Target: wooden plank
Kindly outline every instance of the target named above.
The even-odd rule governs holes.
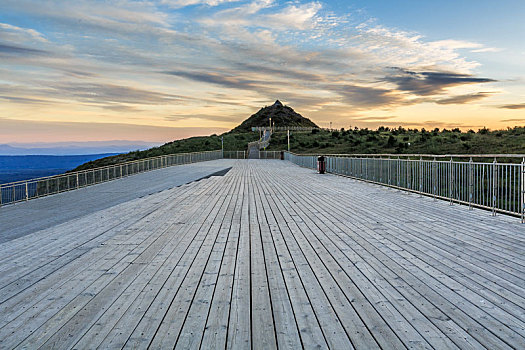
[[[231,199],[231,195],[227,195],[221,206],[214,208],[214,215],[208,224],[201,228],[205,233],[202,245],[196,255],[182,281],[172,299],[169,307],[160,324],[150,345],[152,347],[172,347],[175,345],[184,321],[200,282],[214,246],[217,241],[220,229],[221,221],[217,218],[222,218],[225,214]]]
[[[227,244],[225,250],[225,254],[221,265],[216,287],[211,303],[207,321],[203,333],[200,347],[204,349],[222,349],[226,348],[228,328],[228,322],[230,315],[230,308],[233,290],[234,279],[239,242],[241,231],[241,222],[242,208],[246,205],[244,192],[245,188],[244,179],[241,178],[236,203],[230,228],[230,232]]]
[[[252,343],[261,348],[270,348],[272,349],[277,347],[274,321],[268,282],[267,274],[261,237],[261,230],[259,224],[255,202],[253,175],[250,174],[248,183],[249,215],[250,254],[251,278],[251,313]]]
[[[225,262],[226,249],[232,247],[228,247],[234,211],[237,205],[240,182],[236,176],[236,184],[232,191],[228,196],[228,206],[226,211],[222,216],[219,233],[209,257],[203,274],[200,279],[198,287],[183,324],[180,333],[177,338],[175,348],[182,349],[199,348],[208,318],[213,297],[216,291],[216,288],[221,268]],[[229,245],[235,247],[235,243]],[[229,264],[233,261],[229,259]]]
[[[305,346],[302,342],[290,299],[289,293],[285,284],[282,270],[272,236],[270,222],[275,223],[273,214],[265,202],[264,188],[258,180],[252,185],[257,214],[257,219],[261,233],[262,250],[264,256],[273,315],[277,344],[278,348],[283,349],[298,349]],[[307,343],[306,348],[314,347],[319,348],[319,342],[315,343]]]
[[[240,233],[236,256],[234,277],[232,289],[232,294],[230,308],[230,314],[228,322],[227,338],[226,349],[249,349],[253,346],[251,334],[252,329],[251,322],[250,273],[250,240],[249,211],[247,190],[248,182],[248,176],[246,176],[246,169],[247,165],[243,163],[241,170],[245,174],[243,179],[244,187],[244,204],[242,208],[240,223]]]

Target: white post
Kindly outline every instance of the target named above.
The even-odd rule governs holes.
[[[521,206],[520,210],[521,212],[521,222],[525,224],[525,158],[523,158],[521,165],[521,194],[520,192]]]
[[[423,190],[423,160],[421,156],[420,155],[419,166],[419,188],[420,196],[422,196]]]
[[[449,189],[450,205],[453,205],[453,161],[452,156],[449,162],[450,169],[449,170]]]
[[[26,180],[25,185],[25,200],[28,201],[28,184]]]
[[[469,164],[469,181],[469,210],[472,210],[473,192],[473,185],[474,187],[473,178],[473,162],[472,157],[470,157]]]
[[[432,177],[433,193],[434,201],[436,201],[437,183],[437,168],[436,159],[435,156],[432,162]]]
[[[290,131],[288,128],[287,130],[288,146],[288,151],[290,151]]]
[[[492,189],[492,215],[495,216],[496,214],[496,210],[497,190],[497,170],[496,166],[497,162],[496,158],[494,158],[493,165],[493,170]]]

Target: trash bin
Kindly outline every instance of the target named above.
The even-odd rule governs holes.
[[[326,170],[326,166],[325,157],[323,156],[319,156],[318,159],[318,173],[320,174],[324,174]]]

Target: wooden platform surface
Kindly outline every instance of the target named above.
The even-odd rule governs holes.
[[[257,349],[398,349],[402,348],[449,349],[525,349],[525,227],[515,218],[498,216],[433,199],[332,175],[320,175],[282,160],[241,160],[224,177],[213,177],[122,203],[0,244],[0,348],[67,348],[90,349],[98,348]]]
[[[137,174],[108,182],[104,182],[79,189],[15,204],[0,206],[0,244],[33,232],[60,224],[135,199],[197,180],[227,169],[233,165],[234,160],[221,159],[164,168]]]

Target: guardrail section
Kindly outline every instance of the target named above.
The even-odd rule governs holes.
[[[365,155],[327,155],[326,160],[327,172],[346,176],[417,193],[440,199],[448,200],[451,204],[456,203],[491,210],[494,216],[497,212],[520,216],[525,223],[525,158],[521,155],[469,155],[439,156],[421,155],[418,160],[416,155],[405,156]],[[317,155],[299,155],[286,152],[285,159],[304,167],[317,169]],[[494,158],[493,162],[485,162],[477,160],[489,157]],[[508,163],[497,163],[497,158],[509,159]]]
[[[102,167],[59,175],[14,182],[0,185],[0,206],[28,200],[67,191],[73,190],[92,185],[117,179],[144,172],[176,165],[186,164],[223,158],[222,150],[217,150],[213,151],[175,154],[159,156]]]

